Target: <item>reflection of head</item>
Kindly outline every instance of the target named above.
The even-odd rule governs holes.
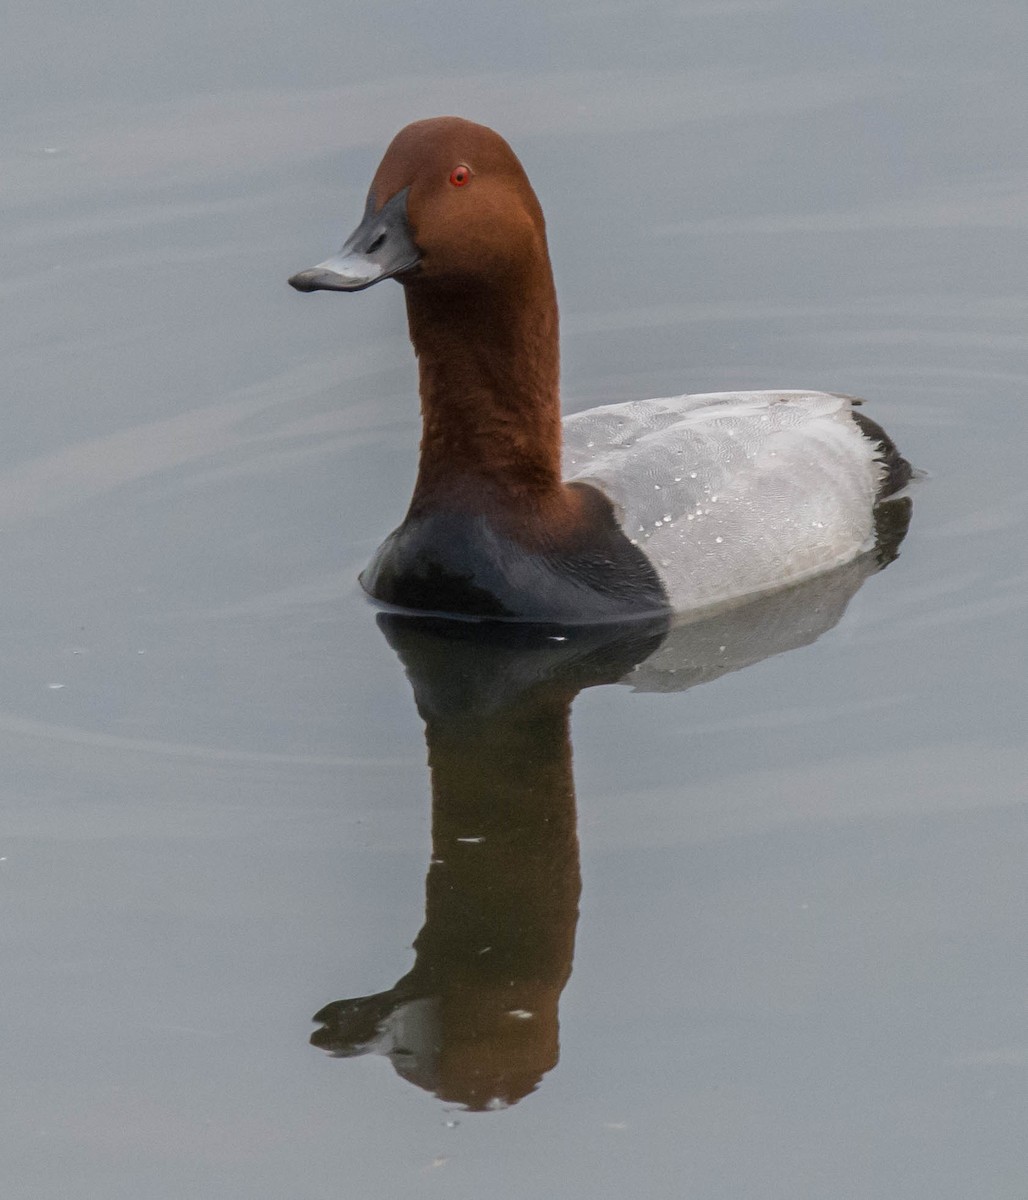
[[[444,1100],[477,1111],[507,1107],[533,1091],[544,1076],[558,1061],[558,1000],[566,977],[554,985],[514,980],[511,987],[487,988],[471,985],[443,996],[431,995],[400,1001],[397,996],[403,985],[383,995],[329,1005],[314,1018],[325,1025],[311,1036],[311,1043],[343,1058],[371,1052],[387,1055],[399,1075]],[[372,1033],[368,1040],[361,1039],[361,1033]],[[369,1017],[375,1023],[368,1031]]]

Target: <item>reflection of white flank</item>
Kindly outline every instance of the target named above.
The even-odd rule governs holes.
[[[874,554],[866,554],[835,570],[795,586],[673,626],[658,648],[622,680],[638,691],[663,692],[684,690],[813,642],[839,622],[849,602],[866,578],[881,568]]]

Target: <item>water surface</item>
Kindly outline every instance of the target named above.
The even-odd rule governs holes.
[[[1026,1185],[1025,692],[1028,185],[1027,18],[1019,4],[736,3],[435,6],[213,3],[85,11],[49,0],[5,35],[0,357],[6,397],[0,480],[3,564],[0,822],[5,1093],[0,1108],[7,1192],[27,1199],[474,1196],[1022,1199]],[[516,145],[544,203],[562,307],[565,405],[746,387],[810,387],[857,393],[926,474],[896,561],[760,626],[782,635],[762,651],[746,628],[694,630],[683,651],[629,644],[458,649],[380,627],[355,574],[403,511],[416,465],[417,410],[399,288],[299,298],[284,279],[336,248],[355,222],[384,142],[405,121],[447,111],[494,124]],[[471,962],[486,932],[506,971]],[[482,805],[483,777],[508,811]]]

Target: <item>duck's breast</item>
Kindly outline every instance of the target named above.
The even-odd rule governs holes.
[[[645,552],[662,580],[673,610],[717,604],[794,583],[847,561],[873,545],[875,500],[882,473],[874,443],[864,437],[852,418],[850,399],[827,393],[784,391],[704,394],[617,404],[571,415],[564,420],[564,478],[594,485],[613,501],[626,536]]]

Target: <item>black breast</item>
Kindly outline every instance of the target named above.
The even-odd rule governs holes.
[[[503,535],[485,515],[439,509],[409,517],[382,545],[360,579],[366,591],[378,601],[407,609],[465,616],[573,624],[657,614],[669,610],[668,598],[654,569],[642,551],[630,542],[618,525],[609,501],[589,485],[571,485],[584,493],[586,519],[574,533],[542,539],[540,547],[528,551],[514,538]]]

